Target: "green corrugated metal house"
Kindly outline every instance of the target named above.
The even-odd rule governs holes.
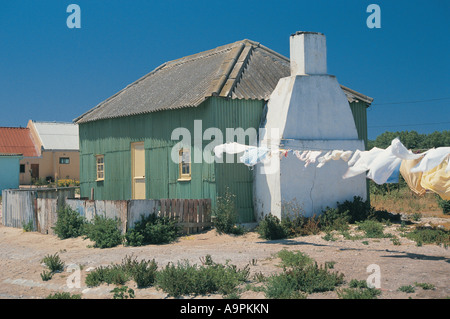
[[[202,139],[202,135],[194,135],[194,121],[201,120],[203,132],[208,128],[217,128],[225,134],[226,128],[258,129],[263,109],[280,78],[290,75],[289,59],[254,41],[244,40],[165,63],[84,114],[74,120],[79,126],[80,148],[80,181],[82,197],[89,197],[93,188],[96,199],[117,200],[140,198],[153,199],[164,198],[211,198],[213,207],[218,196],[222,196],[227,188],[237,196],[237,205],[241,222],[254,222],[252,193],[253,173],[249,168],[236,160],[232,163],[203,162],[197,163],[191,159],[200,155],[213,139]],[[367,130],[366,109],[373,99],[343,86],[354,115],[359,137],[367,142]],[[191,134],[191,148],[180,155],[183,159],[180,164],[172,160],[172,149],[181,141],[172,139],[172,132],[178,128],[187,128]],[[229,141],[223,140],[219,144]]]

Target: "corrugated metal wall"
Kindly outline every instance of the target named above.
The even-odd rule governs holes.
[[[90,197],[92,187],[94,190],[94,198],[104,200],[122,200],[131,199],[131,162],[130,143],[143,141],[146,152],[146,199],[177,198],[190,198],[194,199],[211,198],[214,209],[217,196],[222,196],[227,186],[237,196],[239,213],[242,222],[254,221],[252,198],[252,172],[245,166],[237,161],[235,164],[195,163],[194,158],[212,141],[201,141],[202,149],[195,147],[194,138],[194,120],[202,120],[202,132],[211,127],[218,127],[225,134],[227,127],[257,128],[263,105],[263,101],[253,100],[235,100],[220,98],[210,98],[198,107],[180,109],[86,123],[79,126],[80,142],[80,177],[81,197]],[[179,166],[171,160],[172,147],[180,141],[171,139],[172,130],[181,127],[186,128],[191,134],[191,168],[192,174],[191,181],[178,181]],[[96,156],[100,154],[105,155],[105,181],[96,181]]]
[[[359,139],[363,139],[365,144],[366,150],[367,148],[368,141],[367,120],[367,104],[364,102],[351,102],[350,105],[351,110],[355,121],[356,129],[357,127],[358,137]]]

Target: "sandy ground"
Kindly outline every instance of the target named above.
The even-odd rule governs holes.
[[[306,253],[320,264],[331,261],[335,262],[333,271],[344,273],[347,284],[351,279],[366,280],[370,274],[367,270],[368,265],[377,264],[380,268],[382,293],[379,299],[420,299],[448,298],[450,294],[450,250],[436,245],[424,245],[418,248],[414,242],[404,238],[400,238],[401,245],[393,245],[390,239],[365,239],[352,241],[341,238],[335,241],[327,241],[322,238],[324,234],[284,240],[267,241],[262,239],[253,231],[241,236],[220,235],[213,229],[199,234],[181,237],[172,244],[137,247],[128,247],[120,246],[108,249],[89,248],[91,241],[80,238],[61,240],[54,236],[41,234],[34,232],[25,232],[21,229],[0,226],[0,299],[27,299],[44,298],[52,293],[66,291],[78,294],[87,299],[99,299],[112,298],[113,285],[104,285],[94,288],[88,288],[83,282],[90,268],[113,263],[119,263],[127,256],[135,256],[139,259],[155,259],[159,266],[163,267],[169,262],[188,260],[192,263],[201,264],[201,258],[209,254],[215,262],[225,263],[227,260],[241,268],[250,263],[251,274],[260,273],[267,275],[280,272],[279,259],[274,256],[282,249],[296,250]],[[81,288],[69,288],[67,281],[71,274],[68,270],[55,274],[51,280],[43,281],[40,276],[45,267],[40,263],[43,257],[56,252],[68,267],[73,264],[81,266]],[[137,289],[133,281],[126,284],[135,290],[136,298],[162,299],[167,297],[164,292],[155,288]],[[416,289],[415,293],[398,292],[398,288],[405,285],[412,285],[416,282],[435,284],[435,290]],[[241,298],[265,298],[264,293],[247,290],[241,294]],[[307,298],[337,298],[337,292],[310,294]],[[223,298],[219,295],[195,296],[194,297],[197,298]],[[386,229],[386,232],[395,232],[398,224]]]

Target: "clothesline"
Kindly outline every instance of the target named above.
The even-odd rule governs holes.
[[[291,151],[299,160],[304,162],[305,167],[317,163],[316,167],[321,168],[328,162],[332,160],[342,160],[348,163],[348,168],[343,176],[344,180],[367,172],[366,177],[378,184],[398,182],[400,173],[412,190],[419,194],[425,189],[431,190],[437,193],[444,199],[450,200],[450,147],[444,147],[434,148],[424,152],[416,154],[407,149],[396,137],[389,147],[385,149],[375,147],[368,151],[357,150],[353,151],[349,150],[291,149],[279,148],[276,144],[274,148],[267,146],[249,146],[234,142],[219,145],[214,148],[215,155],[220,158],[224,152],[230,154],[244,153],[240,158],[241,162],[251,167],[258,163],[267,161],[273,156],[278,154],[280,159],[287,156]]]

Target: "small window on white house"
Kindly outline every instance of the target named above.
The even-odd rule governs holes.
[[[181,149],[179,152],[179,180],[190,180],[191,178],[191,163],[190,150],[188,149]]]
[[[104,180],[104,155],[97,155],[96,158],[96,175],[97,179],[95,180],[99,181]]]
[[[60,157],[59,160],[59,164],[70,164],[70,158],[68,157]]]

